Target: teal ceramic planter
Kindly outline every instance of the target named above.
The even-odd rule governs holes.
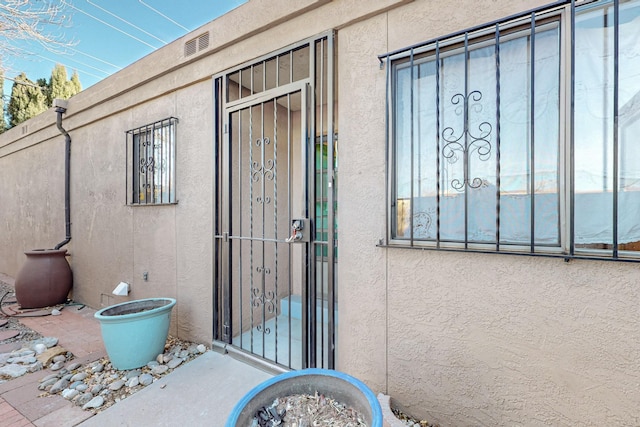
[[[153,360],[160,354],[164,352],[164,348],[168,335],[172,307],[176,304],[176,300],[171,298],[150,298],[131,301],[110,306],[96,312],[94,316],[100,323],[103,341],[112,366],[119,370],[126,370],[138,368]]]

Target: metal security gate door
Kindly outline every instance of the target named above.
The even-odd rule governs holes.
[[[327,226],[334,223],[334,211],[322,213],[334,204],[334,135],[319,137],[333,128],[326,105],[328,57],[332,56],[333,41],[325,36],[307,41],[250,65],[239,68],[215,79],[217,131],[216,161],[217,171],[214,309],[214,344],[256,360],[290,369],[300,369],[312,366],[333,368],[335,353],[335,263],[327,261],[335,259],[335,228]]]

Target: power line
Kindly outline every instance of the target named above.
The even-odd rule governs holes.
[[[108,76],[112,73],[101,69],[81,61],[79,61],[70,57],[68,57],[71,61],[75,62],[78,64],[88,67],[92,69],[100,72]],[[59,61],[54,61],[53,59],[47,58],[38,54],[35,55],[38,56],[44,59],[54,62],[59,63]],[[98,76],[94,76],[99,78],[101,78]]]
[[[78,50],[73,48],[67,48],[74,52],[85,56],[115,68],[118,70],[122,70],[122,67],[119,66],[99,58],[87,53]]]
[[[156,13],[174,24],[180,27],[186,31],[189,32],[190,30],[162,13],[156,9],[147,4],[142,0],[138,1],[143,5]]]
[[[25,51],[27,53],[33,55],[51,62],[55,64],[60,64],[66,67],[67,68],[74,69],[74,67],[70,67],[69,65],[53,59],[43,56],[43,55],[31,52]],[[99,76],[78,68],[75,69],[85,74],[92,76],[98,79],[102,79],[105,77],[103,76]],[[96,68],[86,64],[82,64],[82,65],[86,65],[99,71],[107,75],[107,77],[110,73],[106,71],[102,70]],[[75,61],[79,63],[81,62]]]
[[[66,1],[62,0],[62,4],[63,3],[73,9],[78,11],[103,24],[111,28],[116,30],[137,41],[150,47],[155,50],[157,47],[150,44],[130,34],[125,31],[118,28],[92,15],[72,5]]]
[[[164,44],[167,44],[167,42],[161,39],[139,27],[132,23],[102,7],[96,4],[89,0],[86,0],[87,2],[97,8],[127,24],[149,36],[159,41]]]
[[[14,83],[23,85],[36,88],[40,88],[42,87],[33,83],[27,82],[21,80],[17,80],[12,78],[6,77],[2,77],[6,80],[8,80],[14,82]]]

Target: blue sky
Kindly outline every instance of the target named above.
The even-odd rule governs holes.
[[[40,78],[50,79],[51,71],[57,62],[65,65],[69,78],[74,70],[78,72],[83,89],[90,86],[165,45],[247,1],[242,0],[66,0],[67,5],[65,12],[71,19],[67,27],[51,30],[63,33],[65,39],[74,43],[66,53],[53,53],[33,42],[22,42],[14,44],[25,54],[16,57],[2,58],[6,78],[13,78],[23,71],[32,82]],[[4,93],[9,95],[13,82],[7,79],[4,83]]]

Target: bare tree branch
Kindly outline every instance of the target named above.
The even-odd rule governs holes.
[[[0,5],[0,56],[4,58],[12,56],[26,56],[25,50],[18,47],[16,42],[28,40],[38,43],[51,52],[61,53],[74,44],[72,41],[66,40],[63,29],[70,24],[70,15],[65,13],[67,11],[65,2],[50,0],[1,0]]]

